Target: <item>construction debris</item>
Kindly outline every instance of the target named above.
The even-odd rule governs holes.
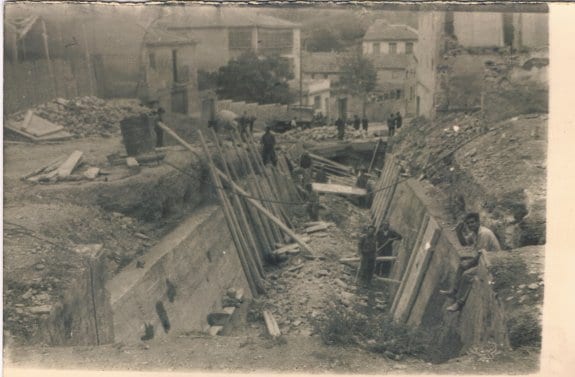
[[[54,140],[72,136],[83,137],[96,135],[103,136],[109,136],[120,132],[119,122],[126,117],[150,112],[148,108],[141,106],[137,100],[118,99],[106,100],[95,97],[80,97],[71,100],[56,99],[23,112],[12,114],[8,121],[10,129],[15,130],[34,141],[49,140]]]
[[[267,330],[270,336],[274,337],[273,338],[281,336],[281,332],[277,323],[275,319],[271,313],[267,310],[263,310],[263,315]]]
[[[328,193],[344,195],[359,196],[363,196],[367,195],[367,190],[365,189],[349,186],[334,184],[312,183],[312,187],[314,191],[322,193]]]
[[[80,151],[74,151],[62,165],[58,169],[58,178],[64,178],[69,177],[73,171],[79,163],[84,153]]]

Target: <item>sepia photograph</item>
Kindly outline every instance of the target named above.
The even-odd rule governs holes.
[[[541,367],[547,226],[549,86],[550,46],[549,5],[544,3],[493,3],[489,4],[376,2],[370,3],[207,3],[5,2],[3,24],[3,356],[5,368],[92,371],[347,374],[537,374]]]

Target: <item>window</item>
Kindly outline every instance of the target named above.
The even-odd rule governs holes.
[[[405,53],[408,54],[412,54],[413,52],[413,46],[414,46],[412,42],[407,42],[405,46]]]
[[[149,64],[150,68],[155,70],[156,68],[156,60],[155,53],[149,53]]]
[[[319,109],[321,106],[321,97],[319,95],[314,97],[314,109]]]
[[[396,95],[397,99],[400,99],[402,95],[402,91],[398,89],[397,91],[396,89]]]
[[[239,28],[233,28],[229,30],[228,34],[229,38],[229,50],[247,50],[251,49],[252,45],[251,46],[252,38],[252,33],[251,29]]]
[[[381,51],[381,48],[380,43],[373,43],[373,53],[379,55]]]
[[[259,48],[265,53],[269,53],[282,54],[291,53],[293,49],[293,31],[290,29],[269,30],[263,29],[258,29],[258,38]]]
[[[389,43],[389,53],[392,54],[396,54],[397,52],[397,43],[393,42],[394,43]]]

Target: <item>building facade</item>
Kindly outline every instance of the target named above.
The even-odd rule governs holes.
[[[295,76],[295,80],[299,80],[300,66],[300,25],[277,18],[261,14],[256,11],[244,9],[220,7],[194,7],[193,12],[170,12],[155,23],[157,26],[176,33],[198,42],[196,49],[196,66],[198,70],[213,71],[226,64],[233,59],[248,51],[263,55],[278,55],[288,60]]]
[[[374,115],[378,118],[385,118],[389,112],[400,112],[407,116],[416,115],[416,61],[415,53],[418,43],[418,32],[409,26],[389,24],[386,20],[377,20],[368,29],[363,39],[362,46],[363,56],[369,58],[373,63],[377,71],[377,84],[373,101],[380,104],[380,114]]]

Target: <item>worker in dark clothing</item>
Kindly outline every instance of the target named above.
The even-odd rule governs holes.
[[[306,152],[305,152],[301,155],[300,160],[300,167],[307,169],[312,167],[312,160],[310,155]]]
[[[159,125],[160,122],[163,122],[163,115],[166,111],[159,105],[159,101],[155,100],[148,103],[148,107],[152,109],[150,110],[149,116],[152,121],[154,125],[154,130],[156,137],[156,147],[163,147],[163,129]]]
[[[401,128],[402,124],[402,120],[403,120],[401,115],[400,112],[397,112],[395,116],[395,130],[399,130]]]
[[[307,212],[311,221],[319,221],[319,214],[320,204],[319,197],[318,193],[313,190],[311,182],[305,185],[305,188],[308,195],[307,200]]]
[[[249,131],[250,135],[253,135],[253,132],[254,124],[257,118],[254,116],[250,116],[248,119],[249,127]]]
[[[244,111],[243,115],[235,120],[239,123],[238,124],[241,140],[245,141],[247,140],[247,131],[249,120],[249,119],[246,112]]]
[[[456,228],[460,241],[464,246],[472,246],[474,253],[473,257],[462,260],[457,270],[454,288],[447,290],[440,290],[440,294],[449,296],[456,299],[455,303],[446,308],[447,311],[455,312],[462,309],[472,288],[477,272],[479,261],[481,256],[484,252],[497,251],[501,250],[499,242],[491,230],[485,227],[480,225],[480,218],[478,213],[468,213],[464,219]],[[463,238],[464,242],[461,242]]]
[[[392,137],[394,135],[395,131],[395,124],[396,120],[394,115],[391,113],[390,113],[387,119],[388,135],[390,137]]]
[[[355,130],[359,130],[360,128],[361,121],[359,117],[356,115],[354,115],[353,126]]]
[[[370,287],[375,268],[376,254],[376,243],[375,227],[371,224],[359,241],[358,250],[361,258],[359,270],[358,272],[360,284],[365,287]]]
[[[362,127],[365,132],[369,131],[368,130],[368,118],[364,115],[362,119]]]
[[[316,182],[321,183],[328,183],[328,176],[324,168],[322,166],[319,171],[317,173],[315,179]]]
[[[345,136],[345,122],[342,118],[338,118],[335,123],[335,124],[337,128],[337,136],[339,140],[343,140]]]
[[[393,256],[393,242],[403,239],[401,235],[393,229],[392,229],[387,221],[384,221],[381,225],[380,229],[377,233],[377,239],[378,247],[377,256],[382,256],[389,257]],[[383,261],[376,264],[376,271],[377,275],[386,277],[390,275],[392,263],[387,261]]]
[[[262,149],[262,158],[264,165],[270,162],[275,166],[277,162],[277,159],[275,151],[275,147],[276,141],[274,136],[271,132],[271,129],[268,125],[264,134],[261,139]]]
[[[360,207],[364,208],[368,208],[370,203],[369,197],[370,195],[370,191],[369,178],[366,173],[365,169],[362,169],[355,183],[355,187],[365,189],[368,191],[367,195],[359,198],[357,203]]]

